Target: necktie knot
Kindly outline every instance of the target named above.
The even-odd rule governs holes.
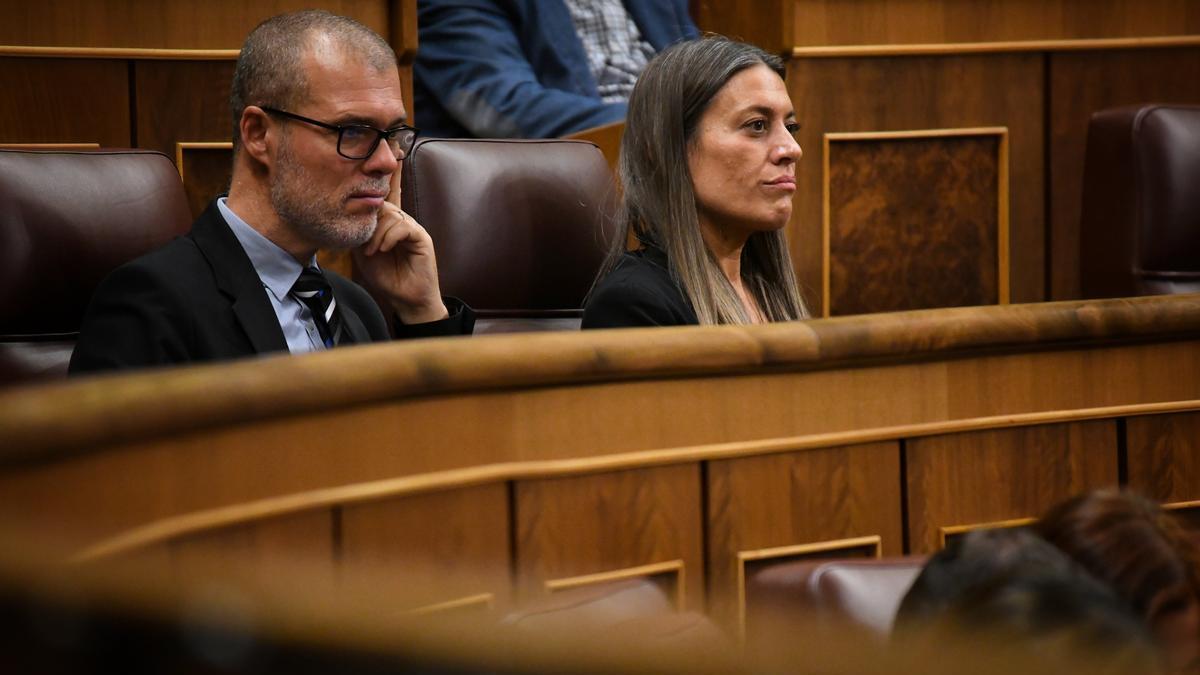
[[[330,348],[342,342],[342,325],[331,286],[321,271],[314,267],[306,267],[301,273],[291,290],[292,295],[308,307],[312,315],[313,321],[326,347]]]

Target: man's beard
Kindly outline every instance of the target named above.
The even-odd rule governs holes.
[[[343,194],[315,194],[310,187],[318,182],[310,178],[310,172],[295,159],[285,138],[277,156],[277,172],[270,187],[270,196],[273,208],[282,220],[293,232],[321,249],[348,249],[358,247],[369,240],[378,225],[378,210],[353,216],[345,212],[344,205],[350,195],[360,191],[388,191],[387,177],[378,180],[366,179],[362,184],[352,187]]]

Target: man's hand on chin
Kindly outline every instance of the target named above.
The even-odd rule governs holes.
[[[385,202],[380,209],[378,224],[371,239],[353,251],[354,260],[367,285],[386,296],[400,320],[405,324],[425,323],[446,318],[450,315],[441,298],[433,242],[423,227],[393,203]]]

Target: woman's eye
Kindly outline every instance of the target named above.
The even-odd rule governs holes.
[[[788,132],[793,135],[799,132],[801,125],[797,122],[790,122],[785,125]]]
[[[748,123],[746,126],[756,132],[762,132],[766,130],[767,126],[765,120],[754,120]]]

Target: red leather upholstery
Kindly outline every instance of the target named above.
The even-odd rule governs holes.
[[[614,230],[611,218],[616,183],[598,147],[582,141],[553,140],[420,139],[404,164],[402,206],[424,226],[435,242],[442,293],[464,299],[477,313],[476,333],[578,328],[584,299],[603,260]]]
[[[802,560],[767,566],[749,575],[746,582],[747,635],[755,631],[755,622],[785,622],[808,626],[819,623],[856,627],[881,637],[889,634],[899,604],[925,563],[924,556],[886,559]]]
[[[1081,288],[1084,297],[1115,297],[1200,291],[1200,105],[1143,104],[1095,112],[1090,121],[1085,168],[1081,230]]]
[[[191,220],[181,181],[171,161],[160,153],[138,150],[72,151],[0,151],[0,386],[64,376],[85,308],[97,283],[114,268],[188,230]]]

